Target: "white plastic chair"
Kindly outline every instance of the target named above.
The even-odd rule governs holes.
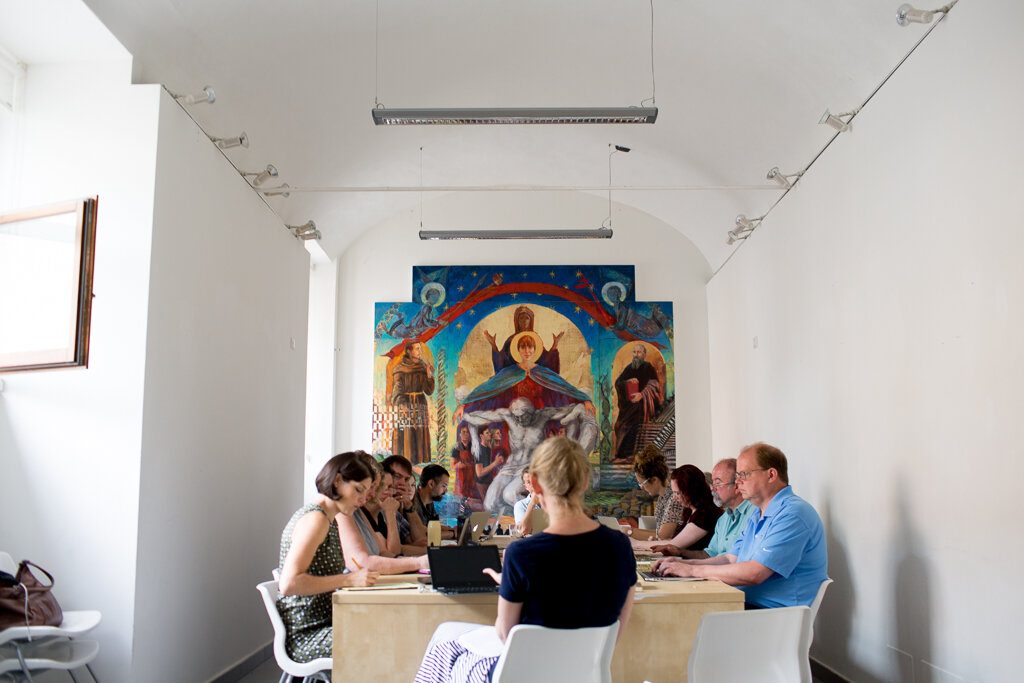
[[[31,671],[66,670],[75,682],[79,681],[72,670],[89,664],[99,653],[99,642],[88,640],[51,639],[43,642],[37,641],[29,643],[12,643],[0,646],[0,675],[15,676],[14,680],[24,679],[32,683]]]
[[[306,663],[298,663],[290,658],[285,647],[286,635],[286,628],[278,610],[276,603],[280,596],[277,580],[275,580],[259,583],[257,588],[261,595],[274,631],[273,648],[276,662],[283,672],[278,683],[286,683],[289,676],[300,678],[305,683],[318,680],[330,683],[330,677],[324,672],[330,672],[333,665],[332,658],[326,657],[318,658]]]
[[[611,662],[619,625],[616,621],[611,626],[576,629],[555,629],[534,625],[516,625],[510,631],[503,651],[495,667],[492,679],[493,683],[519,683],[526,680],[532,683],[562,683],[569,681],[576,683],[611,683]]]
[[[815,619],[827,589],[834,581],[827,577],[820,585],[817,594],[809,608],[809,612],[803,635],[803,641],[800,648],[805,652],[805,656],[809,658],[809,653],[810,647],[813,642]]]
[[[68,670],[72,679],[78,681],[72,669],[85,666],[94,681],[99,681],[90,665],[98,652],[99,646],[95,641],[74,640],[97,627],[101,620],[101,612],[93,610],[63,611],[62,623],[57,626],[13,626],[0,631],[0,672],[21,671],[28,680],[32,680],[29,670],[59,669]],[[8,553],[0,551],[0,570],[13,574],[17,572],[17,565]],[[84,645],[66,645],[70,642]],[[2,668],[11,666],[12,661],[15,668]],[[25,668],[26,661],[29,668]]]
[[[738,681],[755,681],[759,683],[812,683],[807,650],[803,647],[807,620],[810,610],[807,606],[792,607],[713,613],[706,614],[701,620],[688,664],[688,683],[734,683]]]

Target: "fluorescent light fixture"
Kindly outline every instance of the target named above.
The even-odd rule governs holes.
[[[612,107],[600,108],[583,107],[579,108],[467,108],[401,109],[375,108],[371,110],[373,120],[376,125],[490,125],[535,124],[597,124],[652,123],[656,121],[658,111],[657,107]]]
[[[226,138],[219,138],[211,137],[210,139],[221,149],[227,149],[241,146],[244,148],[249,148],[249,141],[245,132],[243,131],[239,136]]]
[[[610,239],[613,235],[613,231],[609,228],[597,229],[561,230],[550,229],[532,230],[480,230],[450,231],[435,231],[421,230],[418,237],[422,240],[483,240],[506,239]]]

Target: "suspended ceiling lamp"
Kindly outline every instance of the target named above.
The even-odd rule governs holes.
[[[658,112],[657,107],[504,108],[474,108],[392,109],[381,107],[371,110],[374,123],[378,125],[504,125],[527,124],[620,124],[655,123]]]

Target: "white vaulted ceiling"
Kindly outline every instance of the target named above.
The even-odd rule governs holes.
[[[496,185],[602,187],[608,183],[608,143],[630,146],[633,151],[613,158],[613,186],[769,186],[764,174],[774,165],[789,173],[806,167],[835,132],[817,123],[825,109],[843,112],[862,103],[928,29],[921,25],[900,28],[894,19],[899,0],[815,0],[655,1],[653,34],[654,90],[651,71],[651,6],[647,0],[430,0],[267,1],[263,0],[85,0],[87,4],[135,58],[135,81],[161,83],[174,92],[189,93],[211,84],[217,92],[217,104],[190,107],[190,113],[208,134],[226,137],[246,130],[252,146],[225,152],[239,169],[277,165],[281,180],[296,188]],[[578,106],[636,106],[654,94],[660,113],[655,125],[584,126],[374,127],[369,113],[377,100],[389,107]],[[736,215],[760,216],[780,197],[779,189],[686,190],[614,191],[613,200],[656,216],[689,238],[716,269],[735,247],[724,243]],[[408,214],[410,232],[419,228],[420,193],[297,192],[267,201],[286,223],[318,222],[327,254],[338,254],[363,232],[397,215]],[[517,225],[501,216],[479,216],[481,227],[554,227]],[[597,227],[606,216],[581,216],[574,227]],[[615,222],[616,234],[628,234],[629,226]]]

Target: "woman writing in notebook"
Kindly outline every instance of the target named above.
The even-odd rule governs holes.
[[[662,542],[672,538],[683,528],[685,521],[684,509],[678,497],[674,495],[669,485],[669,472],[666,459],[656,445],[648,444],[635,457],[633,468],[635,477],[641,489],[656,500],[655,511],[654,542]],[[634,540],[634,549],[650,547],[640,541]]]
[[[324,466],[316,478],[316,486],[319,493],[316,500],[295,512],[282,533],[280,552],[280,570],[279,589],[283,597],[278,602],[277,606],[287,631],[286,647],[289,657],[298,662],[307,662],[320,657],[330,657],[332,650],[332,611],[331,594],[336,589],[348,586],[369,586],[376,582],[379,573],[365,569],[344,574],[345,564],[335,519],[339,516],[351,516],[367,497],[373,482],[373,470],[360,451],[335,455]]]
[[[620,638],[631,612],[636,580],[635,563],[627,537],[588,518],[583,511],[583,497],[589,481],[589,464],[579,444],[565,437],[553,437],[540,444],[532,458],[529,475],[534,494],[549,516],[549,524],[545,531],[510,544],[505,552],[503,570],[500,574],[487,570],[500,586],[497,617],[494,628],[455,622],[443,623],[434,633],[415,679],[416,683],[446,683],[488,679],[500,655],[503,644],[513,626],[520,623],[567,629],[606,626],[618,621]],[[580,557],[601,557],[603,561],[589,566],[587,571],[567,581],[563,569],[577,565]]]
[[[712,537],[718,519],[722,512],[714,503],[711,491],[703,472],[695,466],[687,464],[677,468],[671,473],[671,487],[674,495],[689,514],[685,525],[674,537],[667,541],[632,542],[635,548],[645,548],[667,555],[679,555],[682,549],[701,550],[706,548]]]

